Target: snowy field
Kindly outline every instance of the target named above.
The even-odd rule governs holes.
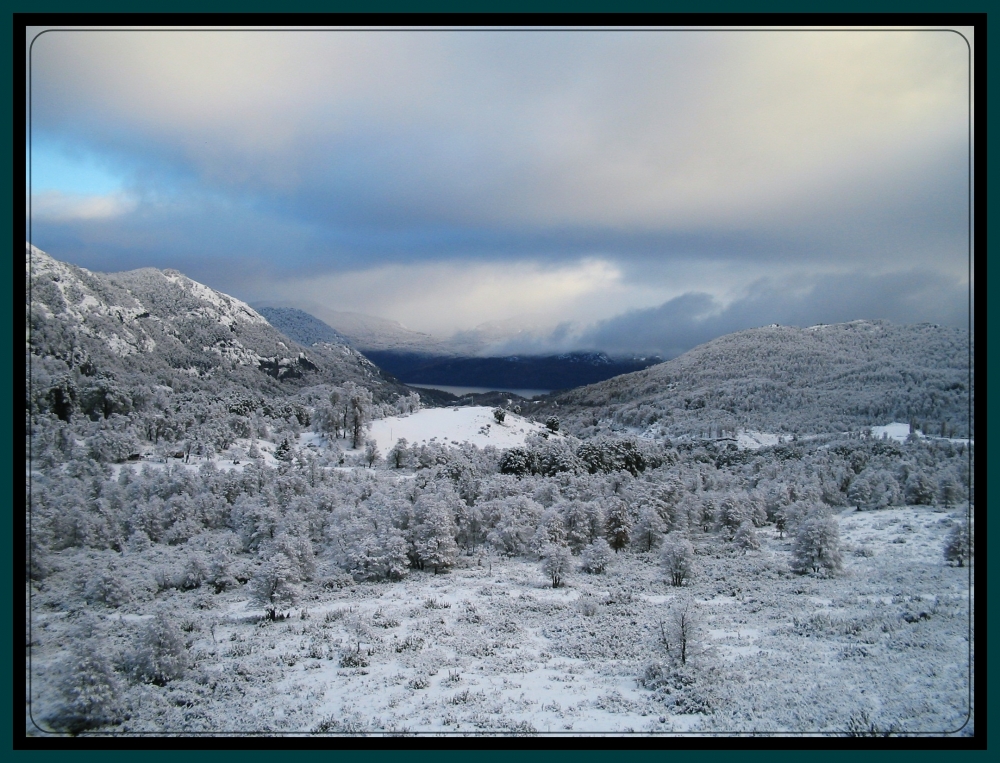
[[[462,442],[468,442],[482,448],[491,445],[497,448],[507,448],[523,445],[527,435],[549,431],[541,424],[531,421],[508,411],[503,424],[495,421],[490,407],[478,406],[452,408],[427,408],[406,416],[395,416],[377,420],[372,423],[368,438],[374,439],[383,455],[389,451],[398,439],[405,438],[410,445],[434,442],[443,445],[457,445]]]
[[[93,565],[104,552],[69,549],[58,554],[58,572],[34,600],[34,716],[45,718],[49,676],[67,637],[90,617],[101,618],[109,655],[125,650],[140,626],[157,612],[167,612],[185,632],[193,662],[185,677],[165,685],[131,685],[122,701],[133,710],[113,731],[319,732],[348,734],[453,733],[842,733],[858,724],[909,733],[949,733],[963,727],[969,700],[970,571],[943,563],[941,547],[956,514],[921,506],[870,512],[845,511],[838,516],[845,557],[843,574],[828,578],[790,574],[790,541],[769,528],[760,532],[762,550],[741,556],[710,542],[710,535],[693,534],[700,572],[687,587],[668,586],[654,554],[617,554],[605,575],[571,572],[563,588],[552,589],[535,562],[465,554],[447,575],[414,571],[402,582],[358,583],[330,571],[326,586],[315,586],[286,621],[264,622],[242,588],[220,594],[165,592],[154,602],[131,603],[116,610],[64,608],[61,594],[82,565]],[[692,602],[695,621],[688,667],[666,684],[646,681],[664,657],[659,627],[684,600]]]

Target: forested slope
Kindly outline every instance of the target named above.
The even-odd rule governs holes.
[[[26,347],[29,375],[29,408],[68,420],[74,412],[106,418],[141,408],[158,387],[184,393],[200,393],[211,398],[280,398],[309,386],[351,382],[371,390],[376,402],[410,392],[385,375],[361,354],[343,344],[326,343],[306,348],[287,338],[245,303],[195,282],[175,271],[150,268],[116,274],[98,274],[56,260],[36,248],[28,248],[26,266]]]
[[[971,378],[969,365],[972,347],[967,331],[928,324],[896,325],[882,321],[857,321],[849,323],[802,328],[773,326],[748,330],[721,337],[670,361],[597,384],[563,393],[545,404],[540,413],[556,412],[577,434],[586,435],[602,429],[628,427],[649,428],[670,435],[728,432],[740,429],[797,432],[838,432],[894,421],[913,421],[928,433],[970,436]]]

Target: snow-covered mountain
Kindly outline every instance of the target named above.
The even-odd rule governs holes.
[[[260,392],[274,393],[285,387],[297,388],[307,384],[354,382],[378,392],[405,391],[360,353],[342,343],[328,342],[306,348],[285,336],[246,303],[198,283],[176,271],[149,268],[113,274],[99,274],[59,261],[29,244],[26,253],[26,350],[52,374],[76,374],[127,379],[129,383],[169,384],[176,377],[196,386],[233,383]]]
[[[756,429],[765,431],[812,432],[843,431],[895,421],[914,421],[924,430],[938,435],[943,426],[951,435],[969,436],[972,391],[970,365],[972,345],[967,331],[929,324],[897,325],[882,321],[856,321],[848,323],[800,328],[776,325],[739,332],[718,338],[663,364],[564,393],[543,406],[559,410],[564,421],[572,420],[581,435],[603,428],[630,428],[675,434]]]

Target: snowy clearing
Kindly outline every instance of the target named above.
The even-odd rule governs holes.
[[[482,448],[491,445],[498,448],[508,448],[523,445],[527,436],[548,431],[542,424],[530,421],[514,413],[507,412],[503,423],[497,423],[492,413],[493,409],[485,406],[471,406],[452,408],[428,408],[406,416],[395,416],[377,420],[372,423],[369,437],[377,442],[379,450],[384,454],[401,438],[405,438],[410,444],[424,444],[435,441],[443,445],[467,442]]]

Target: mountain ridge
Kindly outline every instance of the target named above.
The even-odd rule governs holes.
[[[42,388],[51,383],[71,388],[100,378],[128,380],[128,384],[160,385],[197,388],[238,387],[265,395],[283,395],[305,386],[352,382],[371,389],[378,400],[412,392],[382,371],[358,351],[343,344],[326,342],[305,348],[272,326],[266,318],[242,301],[199,283],[174,270],[143,269],[107,274],[96,273],[55,259],[38,248],[26,245],[26,349]]]

